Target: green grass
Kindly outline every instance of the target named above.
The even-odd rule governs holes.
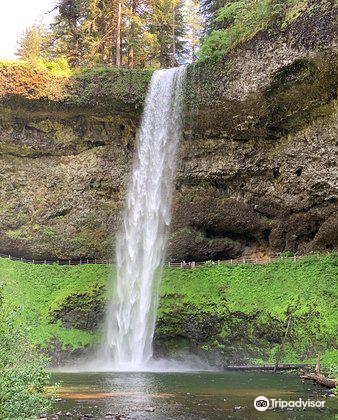
[[[14,307],[20,307],[30,329],[31,340],[44,348],[53,337],[57,337],[65,347],[75,348],[93,344],[97,339],[97,334],[75,329],[65,329],[59,324],[49,324],[49,311],[54,309],[56,305],[67,297],[77,292],[87,291],[98,285],[106,285],[109,273],[109,267],[102,265],[70,266],[48,265],[35,265],[15,262],[5,259],[0,259],[1,280],[5,285],[3,293],[5,302]]]
[[[198,305],[204,304],[207,299],[220,307],[226,300],[228,309],[233,311],[240,310],[250,313],[256,310],[266,310],[278,317],[282,316],[290,305],[295,308],[295,314],[301,314],[307,312],[309,306],[317,306],[324,313],[330,312],[334,306],[335,297],[333,290],[338,274],[337,257],[329,255],[320,257],[314,256],[295,261],[281,259],[274,263],[263,265],[251,265],[245,264],[233,265],[207,266],[193,270],[181,270],[173,269],[166,271],[162,289],[162,297],[173,293],[185,296],[188,300],[193,301]]]
[[[283,260],[265,265],[207,266],[190,270],[182,270],[165,268],[161,289],[160,305],[158,315],[157,340],[174,343],[188,340],[192,345],[209,350],[216,348],[225,352],[225,357],[242,351],[247,357],[258,362],[272,361],[279,347],[288,311],[292,313],[292,323],[284,354],[283,362],[313,361],[315,352],[320,352],[326,365],[331,363],[338,354],[334,350],[337,322],[336,300],[337,296],[336,280],[338,276],[337,254],[321,256],[310,256],[297,261]],[[43,347],[47,345],[53,337],[57,337],[65,347],[76,348],[95,344],[100,336],[100,331],[93,332],[64,328],[60,323],[50,324],[51,312],[60,308],[67,298],[81,292],[88,292],[108,284],[108,279],[114,277],[113,268],[102,265],[65,266],[33,265],[0,259],[1,280],[4,284],[4,301],[12,307],[20,307],[29,327],[30,335],[33,341]],[[206,333],[203,338],[196,338],[202,330]]]
[[[281,339],[284,333],[287,313],[292,312],[292,322],[283,360],[286,363],[298,362],[301,357],[303,361],[313,362],[316,350],[323,354],[334,346],[338,320],[336,307],[337,295],[338,261],[336,255],[320,256],[310,256],[298,261],[282,260],[272,264],[251,266],[247,265],[206,267],[193,270],[166,270],[161,293],[161,305],[159,311],[159,334],[164,338],[169,338],[175,335],[185,336],[185,325],[196,329],[196,335],[203,326],[204,320],[210,316],[213,333],[206,341],[207,347],[212,348],[216,347],[228,349],[233,346],[235,352],[241,346],[248,355],[255,353],[255,347],[261,347],[264,351],[262,357],[271,362],[279,348]],[[324,359],[328,363],[336,356],[337,352],[328,351]]]

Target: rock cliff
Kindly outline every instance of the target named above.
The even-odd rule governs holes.
[[[231,258],[242,255],[265,254],[287,251],[305,253],[317,250],[331,250],[338,247],[336,152],[337,148],[337,124],[336,113],[337,59],[334,36],[334,2],[314,2],[311,11],[302,13],[281,31],[263,31],[238,48],[223,61],[215,63],[205,62],[189,66],[185,93],[184,138],[180,145],[174,201],[172,229],[167,257],[174,260],[199,260]],[[151,72],[108,69],[85,70],[67,80],[50,80],[41,71],[2,63],[0,70],[0,252],[32,258],[67,259],[101,258],[110,255],[120,220],[120,214],[144,99]],[[43,88],[31,84],[39,74]]]

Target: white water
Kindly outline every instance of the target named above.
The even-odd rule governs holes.
[[[117,370],[137,370],[148,369],[153,355],[152,347],[158,299],[158,291],[167,235],[171,217],[171,200],[177,147],[182,134],[182,89],[185,76],[185,67],[156,71],[152,77],[146,100],[140,131],[137,140],[136,156],[128,189],[124,214],[123,226],[118,236],[116,248],[117,269],[116,288],[107,313],[105,339],[100,358],[103,364]]]

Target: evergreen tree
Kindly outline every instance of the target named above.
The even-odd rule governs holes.
[[[30,62],[34,63],[41,59],[43,54],[44,38],[43,29],[37,25],[33,25],[33,26],[25,30],[19,42],[19,46],[18,50],[16,54],[20,59]]]
[[[124,66],[131,68],[159,64],[165,67],[176,65],[184,50],[185,42],[182,38],[184,34],[183,5],[183,0],[90,0],[88,14],[84,24],[86,28],[85,32],[89,34],[87,46],[87,60],[119,67]]]
[[[156,38],[156,43],[154,57],[152,57],[160,66],[165,68],[175,66],[182,61],[182,59],[186,51],[186,40],[183,39],[186,31],[186,27],[184,19],[184,2],[181,0],[150,0],[148,3],[148,9],[151,16],[149,30]]]
[[[134,22],[138,2],[129,0],[87,0],[83,12],[83,19],[81,24],[81,28],[84,52],[81,60],[86,64],[102,64],[119,67],[125,64],[128,45],[128,37],[134,36],[135,30],[135,24],[131,25],[129,21],[133,19]],[[130,57],[134,55],[133,50],[131,48]],[[133,60],[131,60],[131,67],[133,67]]]
[[[204,16],[204,34],[209,34],[213,30],[224,29],[226,26],[224,21],[222,22],[218,21],[217,18],[220,10],[224,7],[229,4],[238,2],[238,0],[201,0],[201,10]],[[242,0],[241,3],[243,4],[251,2],[256,0]]]
[[[87,15],[88,5],[88,0],[59,0],[57,4],[58,13],[52,26],[51,43],[51,49],[55,56],[61,55],[66,57],[71,65],[74,66],[80,65],[85,55],[86,35],[84,23]]]
[[[126,14],[127,23],[126,24],[125,44],[128,66],[129,68],[140,67],[145,67],[148,60],[148,56],[152,53],[154,46],[154,37],[149,32],[147,21],[147,5],[145,0],[130,0]]]
[[[50,48],[52,56],[66,56],[72,66],[101,64],[113,66],[144,67],[148,65],[159,65],[163,67],[170,67],[181,62],[186,51],[186,26],[184,18],[184,0],[58,0],[57,8],[58,13],[52,26],[52,30]]]
[[[189,54],[192,61],[195,61],[197,58],[197,52],[199,48],[202,33],[203,25],[203,21],[202,16],[200,10],[200,4],[199,0],[188,0],[186,3],[185,17],[187,24],[187,32],[186,37],[188,41],[189,47]]]
[[[116,39],[115,41],[116,33],[116,23],[118,8],[118,4],[117,0],[89,0],[87,7],[87,11],[84,23],[85,41],[86,50],[85,57],[87,62],[91,64],[96,64],[115,65],[116,59]]]

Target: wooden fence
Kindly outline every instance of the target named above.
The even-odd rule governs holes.
[[[15,261],[31,264],[46,265],[51,265],[55,264],[60,265],[68,265],[70,266],[88,264],[105,264],[103,265],[113,264],[113,260],[88,259],[80,260],[66,260],[62,259],[56,260],[49,260],[29,259],[17,257],[15,257],[11,255],[5,254],[1,254],[0,252],[0,258],[6,258]]]
[[[174,262],[166,262],[165,265],[170,268],[187,269],[192,269],[197,267],[218,265],[225,264],[229,265],[242,264],[265,264],[279,260],[293,260],[295,261],[303,257],[301,256],[284,257],[282,256],[268,256],[270,257],[259,258],[245,257],[227,260],[208,261]],[[106,265],[113,264],[113,260],[88,259],[78,260],[65,260],[61,259],[57,260],[48,260],[30,259],[22,258],[0,253],[0,257],[24,263],[43,265],[52,265],[54,264],[71,266],[89,264],[102,264]]]
[[[268,256],[270,257],[259,258],[245,257],[234,259],[213,261],[213,260],[208,261],[194,262],[196,261],[189,262],[185,262],[185,261],[177,263],[173,262],[168,262],[165,264],[172,268],[189,269],[204,266],[222,265],[224,264],[228,265],[243,264],[265,264],[273,262],[277,260],[291,260],[295,261],[303,257],[301,256],[284,257],[282,256]]]

